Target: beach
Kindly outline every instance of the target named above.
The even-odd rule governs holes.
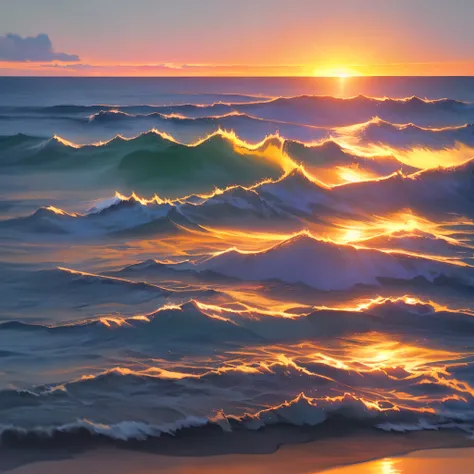
[[[472,472],[474,459],[474,449],[441,449],[421,452],[416,452],[409,455],[398,458],[386,458],[373,462],[341,468],[332,469],[326,472],[329,474],[420,474],[424,473],[437,474],[446,474],[454,472],[458,474],[468,474]]]
[[[218,454],[225,450],[216,440],[207,444],[207,454],[199,451],[200,443],[195,440],[167,446],[166,455],[113,448],[102,448],[89,451],[71,451],[72,445],[63,451],[13,451],[1,457],[0,472],[16,474],[81,474],[85,472],[100,472],[104,474],[216,474],[224,472],[228,474],[310,474],[320,472],[335,474],[443,474],[454,472],[458,474],[467,474],[471,472],[474,459],[474,442],[461,433],[454,431],[439,432],[418,432],[407,434],[392,434],[372,432],[362,432],[345,437],[331,437],[301,444],[285,444],[273,452],[259,453],[259,446],[254,446],[254,452],[249,454],[250,448],[237,436],[226,452],[235,454]],[[182,449],[183,445],[189,446],[187,452]],[[269,449],[270,444],[261,449]],[[215,454],[210,454],[213,447]]]

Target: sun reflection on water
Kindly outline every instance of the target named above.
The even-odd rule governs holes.
[[[379,473],[380,474],[402,474],[402,471],[398,468],[395,466],[399,463],[396,460],[388,458],[389,459],[384,459],[379,461],[375,471]],[[377,471],[377,467],[379,470]]]
[[[401,467],[402,461],[399,459],[386,458],[371,462],[352,465],[345,467],[333,469],[324,472],[328,474],[403,474],[403,470]]]

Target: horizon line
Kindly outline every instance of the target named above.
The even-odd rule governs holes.
[[[148,79],[152,78],[161,79],[322,79],[349,80],[375,78],[474,78],[474,75],[370,75],[338,76],[293,75],[252,75],[248,76],[244,75],[196,75],[192,76],[176,75],[143,75],[139,76],[127,75],[0,75],[0,78],[87,78],[102,79],[121,78]]]

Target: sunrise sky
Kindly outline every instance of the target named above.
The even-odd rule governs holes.
[[[0,75],[183,76],[300,76],[397,75],[474,75],[474,0],[102,0],[0,0]]]

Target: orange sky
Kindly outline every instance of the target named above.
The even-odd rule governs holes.
[[[296,76],[373,75],[474,75],[474,0],[199,0],[82,0],[78,2],[66,2],[62,0],[16,0],[0,3],[0,74],[6,75],[179,76]],[[14,33],[15,38],[7,37],[7,33]]]
[[[358,64],[343,65],[343,64],[312,66],[314,65],[292,65],[288,66],[276,65],[261,66],[241,65],[197,65],[123,64],[110,64],[98,63],[94,64],[36,63],[0,62],[0,75],[63,76],[151,76],[241,76],[245,77],[268,76],[305,76],[328,77],[375,76],[474,76],[474,62],[411,63],[366,65]]]

